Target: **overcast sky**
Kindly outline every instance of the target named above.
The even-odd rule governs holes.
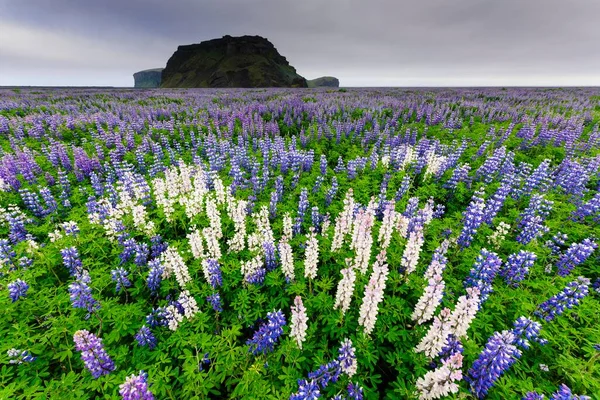
[[[133,72],[164,66],[178,45],[196,43],[228,34],[234,36],[246,34],[260,35],[269,39],[301,75],[309,79],[325,75],[338,76],[342,86],[600,85],[600,0],[213,0],[0,0],[0,85],[133,86]]]

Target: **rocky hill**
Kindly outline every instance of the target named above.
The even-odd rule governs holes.
[[[339,87],[339,81],[337,78],[329,76],[323,76],[325,77],[320,77],[315,79],[309,80],[307,80],[308,86],[309,88],[320,87]]]
[[[220,87],[239,87],[243,88],[262,87],[307,87],[307,82],[276,49],[270,41],[260,36],[248,36],[234,37],[226,35],[222,38],[206,41],[196,44],[179,46],[177,50],[171,57],[162,73],[161,87],[170,88]]]
[[[154,69],[150,69],[137,72],[133,74],[134,80],[134,88],[156,88],[160,86],[163,68],[156,68]]]

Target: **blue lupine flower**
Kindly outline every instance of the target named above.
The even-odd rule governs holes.
[[[480,290],[480,305],[489,297],[493,290],[492,283],[501,266],[502,262],[496,253],[488,251],[487,249],[483,248],[480,252],[473,267],[470,272],[470,276],[465,281],[465,287],[478,287]]]
[[[529,340],[532,340],[541,344],[546,344],[547,340],[540,338],[539,336],[541,329],[541,324],[525,317],[521,316],[515,321],[513,325],[514,327],[513,332],[515,336],[515,345],[524,349],[529,349],[530,345]]]
[[[499,271],[499,275],[503,277],[508,285],[515,287],[517,287],[519,282],[523,281],[525,277],[537,259],[537,255],[532,252],[522,250],[517,253],[509,255],[506,262]]]
[[[573,243],[559,259],[556,264],[558,268],[558,275],[563,277],[568,275],[578,265],[584,262],[594,251],[598,246],[597,244],[588,238],[579,243]]]
[[[561,384],[558,391],[553,394],[550,398],[550,400],[588,400],[592,399],[588,396],[582,395],[573,395],[569,387],[568,388],[565,384]]]
[[[484,398],[497,379],[521,356],[521,351],[514,345],[515,337],[511,331],[503,331],[501,332],[495,332],[489,339],[484,349],[477,360],[474,362],[465,379],[470,385],[472,393],[480,399]]]
[[[73,336],[75,344],[76,350],[80,351],[82,360],[94,379],[111,372],[115,369],[114,363],[105,350],[102,344],[102,340],[86,330],[79,330]]]
[[[295,393],[290,396],[290,400],[314,400],[318,399],[321,395],[319,387],[315,381],[312,379],[308,381],[306,380],[298,380],[299,390]]]
[[[85,309],[88,313],[84,319],[88,319],[92,313],[100,309],[100,305],[92,296],[92,291],[88,284],[92,281],[91,280],[87,271],[83,270],[81,274],[78,275],[77,280],[69,285],[70,299],[74,308],[80,308]]]
[[[150,329],[145,325],[143,325],[135,336],[135,338],[140,346],[147,346],[151,350],[155,348],[157,341],[154,335]]]
[[[220,286],[222,286],[222,275],[220,266],[217,260],[210,258],[206,260],[207,264],[207,268],[209,276],[209,284],[215,289]]]
[[[147,280],[147,285],[150,290],[155,294],[158,290],[162,281],[162,277],[164,270],[164,268],[159,259],[153,259],[148,263],[149,269]]]
[[[552,320],[557,316],[561,315],[566,309],[570,309],[579,304],[580,300],[587,296],[589,292],[590,279],[584,277],[580,277],[575,281],[571,282],[559,293],[540,305],[535,313],[535,315],[548,321]]]
[[[211,305],[214,311],[218,312],[222,312],[223,311],[222,307],[220,294],[218,292],[207,296],[207,300]]]
[[[10,364],[16,364],[29,363],[35,361],[37,357],[32,356],[30,352],[26,350],[21,350],[13,348],[7,351],[7,356],[8,354]]]
[[[71,276],[75,276],[80,273],[81,273],[82,269],[82,263],[79,257],[79,253],[75,247],[71,247],[69,248],[65,248],[60,251],[63,259],[63,264],[68,269]]]
[[[128,278],[128,273],[124,268],[120,267],[116,269],[111,271],[111,277],[114,282],[116,282],[116,292],[119,293],[123,288],[132,286],[131,285],[131,283]]]
[[[255,355],[261,353],[265,354],[274,350],[274,345],[283,333],[283,327],[286,323],[285,317],[282,312],[279,310],[275,312],[269,312],[267,315],[267,321],[260,326],[259,330],[255,332],[254,336],[245,343],[249,345],[249,351]]]
[[[464,214],[463,219],[464,226],[459,236],[457,241],[461,248],[469,247],[473,239],[476,232],[484,221],[484,210],[485,204],[483,187],[481,189],[475,192],[470,203],[467,208]]]
[[[10,299],[11,297],[12,302],[16,302],[20,298],[26,296],[29,286],[26,282],[20,279],[18,279],[8,284],[9,293]]]

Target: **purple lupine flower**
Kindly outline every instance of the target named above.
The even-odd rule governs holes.
[[[594,251],[599,246],[594,242],[588,238],[579,243],[573,243],[559,259],[556,264],[558,268],[558,275],[563,277],[569,275],[574,268],[585,261]]]
[[[499,271],[499,275],[503,277],[508,285],[514,287],[518,287],[518,283],[524,280],[525,277],[537,259],[537,255],[532,252],[522,250],[517,253],[509,255],[507,260]]]
[[[92,313],[100,309],[100,303],[93,298],[92,293],[92,289],[88,286],[91,281],[88,271],[84,270],[77,276],[77,280],[69,285],[70,299],[74,308],[78,308],[85,309],[88,313],[84,319],[88,319]]]
[[[540,338],[539,336],[541,329],[541,324],[523,316],[521,316],[514,322],[513,327],[514,325],[513,333],[515,336],[515,340],[514,344],[524,349],[529,349],[530,345],[529,340],[532,340],[542,345],[547,343],[547,340]]]
[[[160,235],[156,235],[151,238],[151,245],[150,258],[157,258],[167,249],[168,245],[169,244],[165,243]]]
[[[569,387],[564,384],[561,384],[558,391],[552,394],[552,395],[549,400],[590,400],[592,399],[588,396],[582,395],[573,395],[572,392]]]
[[[327,171],[327,167],[328,165],[326,157],[324,154],[321,154],[320,159],[320,171],[322,176],[326,175]]]
[[[82,263],[79,257],[79,253],[75,247],[66,248],[61,250],[60,252],[62,256],[64,266],[68,269],[71,276],[75,276],[80,273],[81,273],[82,269]]]
[[[545,187],[550,179],[549,175],[550,161],[551,160],[545,159],[532,173],[526,180],[522,191],[521,196],[526,196],[532,193],[535,189],[539,188],[541,191],[545,190]]]
[[[164,272],[164,267],[158,258],[155,258],[148,263],[149,269],[147,280],[147,285],[150,290],[155,294],[158,290],[162,281],[162,276]]]
[[[209,277],[209,283],[212,287],[214,289],[222,285],[222,275],[220,266],[217,260],[210,258],[206,260],[207,266],[207,270]]]
[[[470,389],[473,394],[480,399],[484,398],[497,379],[521,356],[521,351],[514,345],[515,337],[511,331],[503,331],[501,332],[495,332],[488,340],[484,349],[480,354],[477,360],[474,362],[465,379],[470,385]]]
[[[135,338],[140,346],[147,346],[151,350],[155,348],[157,341],[154,335],[150,329],[145,325],[143,325],[135,336]]]
[[[331,382],[337,382],[342,371],[340,367],[339,361],[337,359],[326,364],[320,366],[317,370],[309,372],[308,377],[313,383],[313,381],[323,389]]]
[[[570,282],[561,292],[539,305],[538,309],[535,313],[535,315],[548,321],[552,320],[557,316],[561,315],[566,309],[570,309],[579,304],[580,300],[587,296],[589,292],[590,279],[580,276],[577,280]]]
[[[590,216],[594,216],[594,220],[600,220],[600,192],[594,195],[588,202],[581,204],[578,208],[573,214],[575,220],[583,221],[586,217]]]
[[[119,394],[121,395],[123,400],[154,400],[154,397],[151,391],[149,390],[147,380],[148,375],[144,371],[140,371],[139,375],[131,375],[127,377],[125,382],[122,384],[120,386]]]
[[[461,164],[455,168],[452,175],[448,181],[442,186],[447,189],[456,189],[460,182],[465,182],[470,188],[469,173],[472,167],[468,164]]]
[[[211,361],[209,357],[209,353],[205,353],[199,363],[198,367],[199,371],[203,371],[205,367],[205,365],[208,366],[210,365]]]
[[[20,258],[19,259],[19,266],[25,270],[27,270],[33,263],[33,259],[29,258],[29,257],[24,256]]]
[[[451,333],[447,338],[446,342],[442,349],[438,355],[440,359],[440,364],[447,360],[453,355],[458,353],[462,354],[464,350],[461,340]]]
[[[250,338],[246,343],[249,347],[250,352],[255,355],[261,353],[265,354],[274,350],[274,345],[283,333],[283,327],[286,323],[285,317],[282,312],[279,310],[275,312],[269,312],[267,315],[267,322],[263,323],[253,336],[251,340]]]
[[[28,189],[24,188],[19,190],[19,192],[27,209],[29,209],[35,216],[40,217],[44,217],[44,210],[37,195],[33,193]]]
[[[293,232],[295,236],[300,233],[302,229],[302,224],[304,221],[305,214],[308,209],[309,205],[308,198],[308,192],[306,188],[303,188],[300,195],[297,216],[294,223],[293,228]]]
[[[504,177],[502,181],[501,185],[496,192],[492,196],[486,204],[484,211],[483,219],[485,224],[492,225],[493,220],[501,209],[511,191],[514,181],[514,176],[511,174]]]
[[[459,236],[457,241],[462,248],[469,247],[474,235],[483,222],[485,203],[483,196],[484,194],[483,187],[481,189],[475,192],[470,203],[463,216],[464,225],[460,235]]]
[[[270,271],[274,270],[277,266],[275,245],[271,242],[263,242],[264,258],[264,263],[266,271]]]
[[[496,253],[486,250],[488,249],[482,248],[478,256],[469,276],[465,281],[465,287],[477,287],[480,291],[480,304],[482,304],[493,290],[492,283],[502,264],[501,260]]]
[[[309,380],[298,380],[299,389],[298,392],[294,393],[290,396],[290,400],[315,400],[320,398],[321,394],[317,382],[313,379]]]
[[[363,388],[357,384],[350,382],[347,387],[348,399],[351,400],[363,400]]]
[[[26,282],[20,279],[18,279],[8,284],[9,295],[12,301],[12,302],[16,302],[20,298],[26,296],[29,286]]]
[[[14,267],[14,263],[13,259],[17,256],[11,245],[7,239],[0,239],[0,265],[8,264]]]
[[[345,338],[342,342],[341,346],[338,350],[339,354],[337,360],[339,364],[341,371],[345,373],[351,378],[356,372],[357,368],[357,363],[356,359],[355,350],[350,339]]]
[[[78,330],[73,337],[75,344],[76,350],[81,351],[81,357],[86,367],[91,373],[93,378],[96,379],[101,376],[109,373],[116,369],[113,361],[106,352],[102,344],[102,340],[86,330]]]
[[[125,263],[130,260],[132,256],[134,256],[137,247],[137,243],[134,239],[131,238],[124,240],[122,244],[123,246],[123,250],[119,256],[121,265]]]
[[[119,293],[123,288],[130,287],[131,283],[128,278],[128,273],[124,268],[120,267],[116,269],[111,271],[111,278],[115,283],[116,281],[116,292]]]
[[[539,194],[532,195],[528,206],[519,218],[518,227],[521,230],[515,239],[520,243],[526,245],[531,241],[541,236],[547,232],[550,229],[544,225],[545,220],[548,216],[552,208],[553,202],[545,199]]]
[[[34,361],[38,358],[32,355],[29,351],[12,348],[7,351],[7,355],[9,358],[9,364],[16,364],[29,363]]]
[[[561,232],[559,232],[553,236],[551,240],[546,241],[545,245],[551,250],[551,255],[557,255],[561,253],[562,249],[562,247],[566,246],[566,242],[568,239],[568,235]]]
[[[524,400],[544,400],[545,396],[543,394],[539,394],[536,392],[529,392],[521,399]]]
[[[277,208],[278,196],[277,194],[274,190],[271,194],[269,206],[269,217],[272,221],[276,218],[277,214]]]
[[[152,328],[159,326],[167,326],[169,321],[168,320],[168,313],[165,307],[160,307],[153,309],[151,313],[146,316],[146,323]]]
[[[214,311],[218,312],[222,312],[223,310],[221,302],[221,298],[220,294],[217,292],[208,296],[207,295],[207,300],[211,305]]]
[[[339,187],[337,177],[333,176],[332,179],[331,186],[326,193],[325,198],[325,203],[326,207],[329,207],[337,193]]]
[[[138,243],[136,246],[135,250],[135,254],[134,263],[138,266],[143,266],[147,264],[149,252],[150,252],[149,246],[145,243]]]

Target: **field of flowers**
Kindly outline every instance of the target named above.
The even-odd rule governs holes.
[[[497,89],[188,90],[0,89],[0,399],[41,398],[207,399],[212,398],[279,399],[600,399],[600,89]]]

